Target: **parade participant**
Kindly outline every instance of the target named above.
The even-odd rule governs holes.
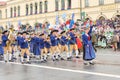
[[[0,31],[0,59],[1,59],[4,53],[2,45],[2,33]]]
[[[31,33],[30,36],[30,46],[29,44],[30,48],[30,53],[33,54],[33,49],[35,42],[35,38],[34,33]]]
[[[15,51],[16,51],[14,55],[15,61],[15,62],[19,62],[20,52],[21,52],[20,45],[20,40],[22,36],[21,34],[23,33],[19,32],[18,31],[16,38],[16,42]]]
[[[67,44],[68,40],[67,36],[66,35],[66,31],[63,31],[59,34],[61,34],[60,42],[61,46],[61,53],[66,52],[67,53],[67,57],[69,57],[69,53]],[[63,60],[65,59],[61,57],[61,60]]]
[[[51,46],[50,39],[50,35],[48,35],[44,43],[45,49],[45,53],[49,55],[51,54]]]
[[[19,32],[18,32],[16,40],[17,40],[17,48],[20,53],[20,40],[22,36],[21,34],[23,33]]]
[[[8,31],[7,30],[2,33],[3,34],[2,37],[2,45],[4,49],[4,61],[7,62],[8,60],[6,59],[8,59],[7,46],[6,42],[8,41]]]
[[[113,50],[116,51],[117,49],[118,36],[117,33],[114,32],[114,34],[112,38],[112,40]]]
[[[117,40],[117,49],[120,50],[120,33],[117,33],[118,37],[117,38],[118,42]]]
[[[27,34],[27,32],[23,32],[22,35],[21,39],[20,40],[21,55],[21,63],[24,64],[24,58],[25,52],[27,55],[27,63],[30,64],[29,57],[30,59],[30,54],[28,46],[28,38],[26,34]]]
[[[34,36],[35,41],[33,47],[33,51],[35,58],[39,59],[40,57],[40,47],[39,38],[39,34],[35,34],[35,38]]]
[[[18,53],[17,44],[15,36],[16,38],[16,36],[12,34],[11,37],[10,42],[11,40],[11,47],[10,45],[11,49],[12,59],[10,60],[14,61],[17,61],[20,53]]]
[[[78,53],[78,48],[76,42],[76,38],[75,31],[74,33],[75,28],[71,28],[73,29],[70,29],[69,35],[70,39],[69,38],[70,50],[70,54],[68,58],[66,59],[70,60],[71,59],[73,50],[74,50],[76,54],[76,58],[79,58]]]
[[[56,56],[55,54],[57,62],[58,61],[60,57],[61,60],[64,60],[61,54],[60,55],[61,51],[60,51],[62,47],[60,44],[60,42],[61,34],[56,33],[57,41],[56,40],[57,44],[56,48],[57,46],[56,52]]]
[[[82,51],[81,51],[83,46],[82,43],[81,39],[79,38],[81,38],[79,34],[77,34],[76,41],[79,53],[80,55]]]
[[[56,53],[57,47],[57,38],[56,33],[57,35],[58,30],[52,30],[51,32],[50,39],[51,43],[52,55],[52,60],[55,61],[56,57],[57,56],[55,56],[57,52]]]
[[[102,38],[102,42],[101,47],[105,49],[107,46],[107,39],[105,35],[105,33],[103,33],[102,36],[101,40]]]
[[[40,36],[39,41],[40,45],[41,57],[41,62],[46,62],[47,60],[47,54],[45,54],[45,49],[44,45],[45,37],[44,33],[41,33]]]
[[[90,28],[88,27],[85,28],[85,34],[82,35],[83,47],[83,56],[84,64],[87,65],[88,65],[88,63],[93,65],[94,63],[93,64],[92,60],[95,59],[95,51],[92,45],[91,37],[92,29],[92,25]]]

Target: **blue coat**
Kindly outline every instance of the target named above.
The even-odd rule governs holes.
[[[45,40],[44,45],[46,48],[50,48],[51,44],[50,46],[50,42],[46,41]]]
[[[40,49],[44,49],[44,39],[43,38],[39,38]]]
[[[3,55],[4,54],[4,50],[2,44],[0,44],[0,55]]]
[[[50,36],[51,46],[57,46],[57,37],[52,35]]]
[[[69,44],[76,44],[76,40],[75,33],[74,35],[71,31],[69,34],[71,39],[69,40]]]
[[[34,55],[40,55],[40,49],[39,38],[38,37],[34,37],[35,41],[34,45],[33,46],[33,51]]]
[[[17,36],[17,45],[20,46],[20,41],[21,37],[19,36]]]
[[[2,37],[2,46],[5,47],[6,45],[6,41],[8,40],[8,36],[4,35]]]
[[[92,42],[90,38],[90,40],[87,38],[91,37],[92,29],[92,27],[91,27],[89,32],[88,33],[89,36],[88,36],[85,34],[82,35],[83,47],[83,60],[90,61],[88,60],[92,60],[96,58],[95,53],[95,51],[92,45]]]
[[[64,36],[62,36],[60,40],[60,44],[64,46],[65,45],[67,44],[68,39]]]
[[[32,37],[30,41],[30,52],[34,53],[33,52],[33,48],[35,43],[35,37]]]
[[[20,47],[23,49],[28,48],[28,41],[25,41],[25,38],[21,37],[20,40]]]

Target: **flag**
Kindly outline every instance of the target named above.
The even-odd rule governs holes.
[[[66,13],[62,14],[62,18],[65,22],[66,20]]]
[[[59,16],[57,14],[56,19],[56,25],[59,25]]]
[[[70,20],[67,20],[66,23],[66,28],[69,29],[70,24]]]
[[[74,22],[74,20],[70,20],[70,26],[69,27],[70,29],[73,28]]]
[[[72,13],[72,20],[74,20],[75,15],[76,14]]]
[[[20,20],[18,22],[18,29],[19,31],[22,24]]]

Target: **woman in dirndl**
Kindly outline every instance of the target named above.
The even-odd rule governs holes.
[[[90,28],[88,27],[85,28],[85,34],[82,35],[83,47],[83,55],[84,65],[89,65],[87,64],[94,65],[93,60],[94,59],[96,58],[95,53],[95,51],[93,47],[91,37],[92,39],[91,35],[93,26],[92,28],[92,25]]]

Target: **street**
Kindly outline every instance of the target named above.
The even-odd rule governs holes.
[[[8,63],[0,62],[0,80],[120,80],[120,60],[119,62],[120,53],[119,51],[113,52],[112,49],[98,49],[96,61],[95,59],[96,64],[91,66],[89,65],[87,66],[83,65],[83,63],[82,58],[78,59],[73,59],[73,61],[59,61],[55,62],[51,61],[51,60],[46,63],[42,63],[36,62],[37,63],[32,62],[32,64],[25,64],[23,65],[19,63]]]

